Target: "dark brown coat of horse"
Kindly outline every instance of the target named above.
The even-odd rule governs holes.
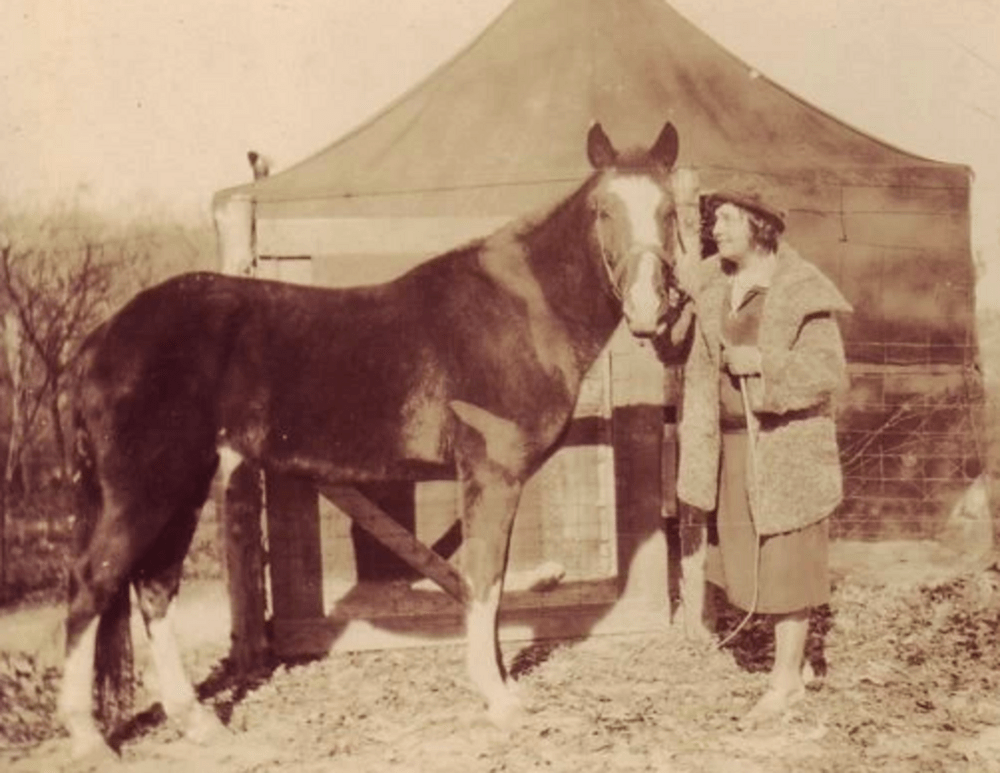
[[[59,706],[78,756],[108,751],[92,717],[92,685],[101,675],[126,625],[130,584],[134,586],[150,637],[167,713],[181,718],[192,737],[204,736],[218,723],[199,703],[180,663],[167,612],[179,586],[180,568],[222,452],[232,452],[265,470],[305,476],[320,484],[413,478],[429,465],[452,467],[461,485],[469,672],[500,723],[518,708],[498,654],[497,615],[512,523],[522,484],[553,450],[570,419],[582,379],[625,314],[634,334],[649,335],[662,331],[677,312],[672,264],[676,238],[670,175],[677,153],[677,133],[668,123],[650,150],[618,154],[599,125],[590,129],[587,152],[595,171],[573,194],[539,218],[516,222],[491,236],[440,256],[383,285],[345,289],[321,289],[204,273],[180,276],[140,294],[91,336],[83,350],[75,405],[78,477],[82,503],[80,548],[71,571],[66,668]]]

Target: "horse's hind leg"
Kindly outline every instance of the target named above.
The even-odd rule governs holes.
[[[179,723],[189,739],[202,743],[207,741],[221,730],[221,725],[213,712],[199,703],[192,684],[183,667],[173,622],[175,606],[174,602],[180,579],[181,562],[155,577],[144,577],[136,581],[135,585],[150,644],[154,664],[157,674],[164,711],[171,720]]]
[[[92,716],[93,709],[92,696],[94,680],[94,662],[96,651],[96,640],[100,617],[95,613],[90,613],[80,627],[67,640],[66,656],[60,694],[58,700],[58,712],[70,735],[72,758],[78,759],[97,754],[113,754],[107,745]],[[77,613],[78,620],[85,616]]]
[[[197,509],[186,507],[175,513],[166,524],[134,573],[134,585],[147,633],[160,688],[162,705],[169,718],[182,726],[187,738],[204,743],[221,730],[221,725],[213,712],[199,704],[192,684],[184,670],[173,622],[176,596],[180,585],[183,561],[191,542],[197,521]]]
[[[136,548],[134,537],[123,526],[123,520],[105,511],[98,515],[93,530],[71,568],[69,586],[69,607],[66,628],[66,656],[58,710],[70,734],[73,758],[79,758],[112,754],[95,723],[93,715],[93,699],[99,631],[103,640],[103,659],[107,664],[113,656],[120,658],[117,671],[125,679],[124,671],[131,668],[131,652],[128,631],[129,604],[128,579]]]

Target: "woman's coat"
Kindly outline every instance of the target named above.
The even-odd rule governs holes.
[[[747,379],[750,407],[759,422],[755,464],[747,464],[748,474],[757,478],[747,482],[755,528],[759,535],[778,534],[807,526],[829,515],[842,500],[842,478],[833,415],[833,396],[846,386],[846,364],[839,328],[832,312],[850,312],[851,306],[826,276],[786,245],[779,246],[777,266],[764,302],[757,344],[761,353],[762,373]],[[685,369],[681,420],[679,430],[680,456],[677,493],[683,502],[709,512],[716,507],[720,453],[719,399],[722,305],[728,303],[729,284],[718,255],[703,261],[701,289],[695,294],[696,314],[695,331]]]

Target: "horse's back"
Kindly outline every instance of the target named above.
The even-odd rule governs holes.
[[[228,341],[224,332],[239,315],[238,303],[207,303],[205,299],[221,290],[223,297],[230,289],[227,278],[198,274],[181,276],[140,293],[88,337],[80,353],[74,397],[74,416],[78,445],[86,449],[86,463],[93,466],[107,492],[109,486],[120,500],[194,502],[202,496],[216,464],[215,437],[215,395],[223,364],[218,360]]]
[[[519,424],[546,445],[569,415],[573,399],[558,367],[542,346],[538,327],[529,317],[526,299],[482,266],[480,244],[437,257],[384,286],[329,289],[205,273],[181,275],[140,293],[93,336],[87,350],[79,402],[93,429],[156,458],[143,461],[163,465],[173,446],[212,455],[220,444],[279,467],[309,466],[308,472],[319,475],[355,474],[376,477],[395,474],[412,463],[450,464],[451,401],[463,400]]]
[[[196,390],[196,382],[210,377],[218,367],[219,355],[231,337],[226,330],[233,328],[240,314],[239,287],[231,278],[209,274],[189,274],[177,277],[140,293],[111,318],[90,334],[82,349],[78,368],[77,407],[84,410],[101,406],[122,409],[154,392],[162,396],[171,385],[180,386],[184,383]]]
[[[84,351],[78,402],[94,429],[127,441],[137,448],[164,448],[166,443],[203,449],[229,444],[244,455],[281,466],[304,462],[357,468],[377,476],[400,457],[432,462],[444,461],[447,383],[436,345],[430,345],[425,309],[431,304],[419,289],[434,293],[429,283],[398,282],[380,286],[335,290],[211,274],[187,274],[142,292],[92,335]]]

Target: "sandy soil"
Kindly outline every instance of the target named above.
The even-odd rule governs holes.
[[[121,759],[110,770],[231,773],[239,771],[557,771],[676,771],[680,773],[811,771],[1000,771],[1000,649],[995,644],[1000,622],[1000,572],[986,564],[970,565],[934,542],[834,544],[834,602],[815,616],[808,654],[819,675],[800,704],[781,720],[751,731],[739,731],[737,721],[762,691],[770,656],[765,626],[754,623],[722,651],[687,643],[677,625],[639,634],[505,647],[505,658],[520,687],[527,710],[520,725],[504,732],[490,725],[464,674],[464,650],[453,644],[395,650],[335,653],[315,661],[277,665],[251,686],[234,685],[221,667],[228,641],[226,598],[218,583],[193,583],[183,588],[178,618],[187,664],[204,700],[226,724],[227,733],[206,746],[190,745],[161,715],[153,685],[142,685],[136,719],[120,733]],[[76,770],[66,759],[66,742],[51,715],[59,672],[59,608],[41,606],[0,617],[0,769],[16,772]],[[734,625],[738,618],[728,612],[723,625]]]

